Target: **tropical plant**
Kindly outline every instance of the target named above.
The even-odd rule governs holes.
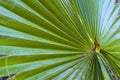
[[[116,79],[117,80],[120,75],[120,16],[118,16],[118,12],[120,7],[120,1],[115,6],[115,0],[0,0],[0,57],[0,77],[9,76],[14,76],[10,79],[21,80],[78,80],[112,80]]]

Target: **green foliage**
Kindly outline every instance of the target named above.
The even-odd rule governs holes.
[[[120,8],[120,1],[116,5],[114,0],[0,0],[0,57],[0,73],[0,77],[8,76],[14,74],[13,78],[10,80],[52,80],[108,80],[112,80],[116,79],[117,80],[120,75],[120,16],[118,16],[118,12]],[[96,37],[98,43],[100,44],[101,48],[95,48],[94,41]]]

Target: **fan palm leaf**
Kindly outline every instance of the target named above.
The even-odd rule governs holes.
[[[78,80],[111,80],[115,79],[117,80],[120,75],[120,17],[118,14],[120,7],[120,1],[116,5],[114,0],[0,0],[0,57],[0,73],[0,77],[15,75],[10,79],[21,80]]]

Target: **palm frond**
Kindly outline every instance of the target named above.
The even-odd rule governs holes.
[[[109,80],[118,79],[120,76],[120,21],[120,17],[118,14],[120,7],[120,1],[116,5],[114,0],[0,0],[0,56],[3,55],[0,58],[0,77],[9,76],[14,74],[13,79],[22,80],[80,80]]]

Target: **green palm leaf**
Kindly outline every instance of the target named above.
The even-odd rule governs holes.
[[[0,73],[0,77],[9,76],[15,74],[11,79],[20,80],[77,80],[111,80],[115,79],[117,80],[120,75],[120,17],[118,14],[120,7],[120,1],[116,5],[114,0],[0,0],[0,57]]]

